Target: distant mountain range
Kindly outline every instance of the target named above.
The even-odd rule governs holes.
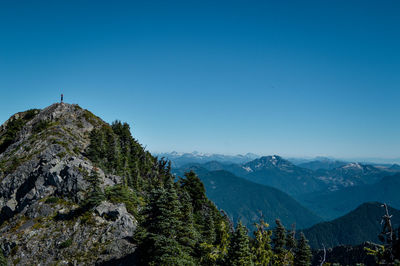
[[[303,163],[297,164],[297,166],[315,171],[318,170],[330,170],[344,166],[348,163],[347,162],[329,159],[327,158],[322,158],[318,160],[315,160]]]
[[[330,160],[322,158],[318,161],[307,162],[306,168],[297,166],[277,155],[261,157],[243,164],[227,163],[216,161],[209,161],[205,163],[189,163],[177,169],[181,174],[192,169],[202,177],[208,172],[221,171],[227,171],[236,176],[258,184],[276,188],[290,195],[309,210],[326,220],[334,219],[347,213],[363,203],[373,201],[386,202],[396,208],[400,208],[400,195],[396,192],[400,190],[400,179],[393,175],[399,172],[398,165],[366,165],[358,163],[352,163]],[[227,187],[234,186],[228,182],[224,182]],[[212,175],[217,179],[217,174],[223,172],[216,172]],[[250,201],[253,201],[252,195],[248,195]],[[257,211],[253,208],[249,207],[251,212]]]
[[[280,218],[285,226],[290,227],[294,222],[300,228],[305,228],[323,220],[307,209],[287,194],[277,189],[270,187],[258,184],[236,176],[230,172],[221,170],[216,171],[212,171],[196,166],[190,168],[186,168],[175,171],[177,175],[182,176],[184,172],[194,170],[205,185],[207,196],[220,208],[227,212],[231,219],[235,222],[240,220],[250,228],[262,217],[267,222],[273,226],[276,218]]]
[[[310,246],[315,249],[324,247],[329,248],[340,245],[358,245],[366,241],[371,241],[376,243],[380,243],[378,237],[382,227],[381,223],[382,217],[385,213],[385,209],[382,207],[382,203],[374,202],[364,203],[349,213],[337,219],[327,222],[323,222],[315,225],[310,228],[303,231],[309,241]],[[400,224],[400,211],[396,209],[389,207],[389,212],[392,216],[392,224],[396,229]]]
[[[178,168],[183,166],[187,164],[196,163],[204,163],[212,161],[216,161],[224,163],[231,163],[242,164],[250,161],[260,157],[260,156],[252,153],[248,153],[244,155],[230,155],[216,154],[200,153],[195,151],[191,153],[180,153],[176,152],[164,153],[154,153],[157,157],[161,158],[163,157],[171,161],[173,167]]]
[[[315,191],[323,190],[326,186],[324,182],[316,178],[313,171],[308,169],[302,168],[297,166],[277,155],[265,156],[242,165],[242,168],[247,172],[238,174],[254,182],[274,187],[279,189],[291,195],[297,195]]]
[[[302,195],[297,198],[302,204],[312,210],[325,219],[332,219],[345,214],[364,202],[373,201],[384,202],[395,208],[400,209],[400,174],[394,174],[396,175],[386,176],[376,183],[372,184],[349,187],[341,190],[330,192],[320,192]]]
[[[242,177],[251,181],[257,183],[274,187],[296,197],[300,195],[316,192],[336,191],[344,188],[368,184],[372,184],[379,181],[383,177],[397,172],[397,165],[379,166],[379,167],[357,163],[349,163],[338,161],[313,161],[306,164],[307,168],[297,166],[277,155],[266,156],[241,164],[227,163],[216,161],[209,161],[205,163],[188,163],[181,168],[190,168],[195,166],[207,169],[208,171],[223,170],[231,172],[237,176]],[[309,169],[311,168],[318,168],[317,170]]]

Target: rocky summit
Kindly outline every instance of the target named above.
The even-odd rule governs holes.
[[[132,253],[135,249],[132,239],[137,223],[132,211],[128,211],[125,202],[104,197],[89,213],[82,210],[82,206],[87,203],[89,193],[93,184],[93,172],[99,182],[95,185],[102,193],[122,184],[123,178],[115,174],[105,172],[88,158],[87,151],[91,142],[90,137],[93,130],[110,126],[90,112],[77,105],[58,103],[41,110],[36,109],[18,113],[9,118],[0,128],[0,246],[9,262],[16,265],[83,264],[100,264],[121,258]]]

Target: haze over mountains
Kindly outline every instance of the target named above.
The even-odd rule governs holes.
[[[265,209],[261,208],[256,202],[268,201],[275,193],[261,193],[261,191],[275,188],[287,194],[285,199],[289,197],[308,209],[315,215],[325,220],[335,219],[349,212],[364,203],[374,201],[385,202],[394,207],[400,208],[400,197],[397,192],[400,188],[400,176],[395,174],[400,171],[398,165],[364,164],[353,162],[346,162],[324,158],[318,160],[296,165],[276,155],[261,157],[245,163],[240,164],[229,162],[209,161],[205,163],[190,163],[174,170],[177,175],[186,171],[194,170],[205,183],[209,197],[224,209],[234,218],[238,217],[247,222],[254,221],[260,217],[254,208],[263,209],[266,216]],[[213,188],[208,182],[210,176],[220,180],[219,186],[223,185],[226,189],[237,186],[239,193],[233,193],[225,195],[213,192]],[[253,211],[248,213],[231,208],[226,208],[227,202],[246,206]],[[245,186],[253,187],[255,183],[260,185],[260,193],[243,193],[249,188]],[[285,204],[287,200],[283,200],[280,206],[289,209]],[[273,214],[280,213],[275,209]],[[288,220],[282,218],[287,225]],[[266,218],[272,219],[267,214]],[[245,183],[243,179],[250,181]],[[240,209],[247,209],[242,206]]]
[[[56,260],[60,255],[64,260],[70,258],[71,254],[88,262],[99,260],[104,262],[116,259],[130,259],[136,247],[133,236],[139,221],[145,221],[137,210],[143,210],[144,201],[159,203],[156,199],[158,194],[152,189],[170,189],[172,193],[166,202],[168,206],[176,211],[176,217],[198,230],[196,234],[212,235],[229,226],[215,227],[216,224],[225,223],[222,209],[235,225],[240,221],[253,230],[253,224],[262,218],[274,228],[274,219],[280,219],[287,229],[296,224],[296,229],[305,233],[313,248],[346,244],[357,245],[365,241],[377,241],[383,211],[378,202],[389,203],[394,227],[400,224],[400,197],[400,170],[398,165],[366,164],[323,159],[297,165],[277,155],[254,158],[252,154],[233,156],[193,154],[174,155],[177,162],[172,170],[166,161],[158,160],[145,150],[130,134],[129,126],[118,121],[109,125],[88,111],[76,105],[54,104],[42,110],[35,109],[15,114],[0,127],[0,230],[2,237],[0,244],[8,258],[18,259],[18,254],[12,251],[16,247],[21,252],[28,254],[23,261],[28,266],[31,262]],[[180,211],[195,214],[192,219],[186,219]],[[92,235],[98,236],[94,241],[86,241]],[[179,178],[191,171],[195,171],[184,179]],[[195,200],[187,206],[187,198]],[[80,245],[86,245],[81,255]],[[35,255],[41,249],[40,257]],[[163,222],[171,217],[163,217]],[[54,249],[60,252],[55,256]],[[101,250],[108,250],[104,255]]]
[[[379,244],[378,236],[382,228],[382,215],[385,211],[382,207],[382,203],[376,202],[368,202],[361,205],[347,214],[334,220],[317,224],[303,231],[309,241],[311,247],[315,248],[315,249],[324,247],[329,248],[340,245],[358,245],[366,241],[372,241]],[[389,213],[393,216],[392,221],[393,228],[400,226],[400,211],[389,206]]]
[[[156,155],[161,158],[164,157],[171,161],[173,167],[181,167],[187,164],[192,163],[204,163],[212,161],[217,161],[223,163],[235,163],[239,164],[248,162],[255,159],[259,157],[258,155],[252,153],[248,153],[244,155],[234,155],[214,154],[202,153],[195,151],[191,153],[179,153],[174,151],[170,153],[156,153]]]
[[[258,184],[236,176],[230,172],[223,170],[209,170],[196,166],[175,171],[175,174],[182,176],[186,172],[192,170],[197,174],[205,185],[207,196],[220,208],[227,212],[228,216],[235,222],[241,221],[250,228],[263,217],[265,221],[274,226],[275,219],[279,218],[285,226],[289,227],[293,224],[297,224],[298,228],[305,228],[323,220],[302,205],[289,195],[275,188]]]

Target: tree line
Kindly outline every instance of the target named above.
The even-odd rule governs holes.
[[[140,210],[134,214],[138,221],[138,227],[134,237],[138,247],[136,251],[141,264],[146,265],[270,265],[274,264],[299,265],[310,265],[311,257],[310,248],[303,234],[297,241],[294,232],[286,230],[278,219],[276,229],[270,230],[265,222],[261,220],[256,226],[253,238],[248,236],[248,229],[239,222],[234,228],[228,217],[215,206],[206,196],[204,185],[194,172],[186,173],[184,177],[178,179],[172,175],[170,162],[154,157],[141,146],[131,135],[129,125],[116,120],[111,126],[105,125],[91,132],[91,141],[86,154],[90,160],[107,173],[123,176],[123,184],[135,193],[124,203],[129,203]],[[91,173],[89,180],[92,186],[85,203],[90,208],[101,202],[108,195],[103,195],[99,188],[96,173]]]

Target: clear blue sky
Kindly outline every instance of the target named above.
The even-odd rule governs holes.
[[[117,118],[131,124],[133,135],[151,151],[192,151],[225,153],[230,154],[252,152],[260,154],[278,154],[286,156],[303,156],[326,155],[341,157],[400,157],[400,0],[354,1],[349,0],[285,1],[77,1],[3,1],[0,6],[0,124],[13,113],[35,107],[42,108],[58,101],[60,93],[64,92],[66,102],[79,104],[110,122]]]

